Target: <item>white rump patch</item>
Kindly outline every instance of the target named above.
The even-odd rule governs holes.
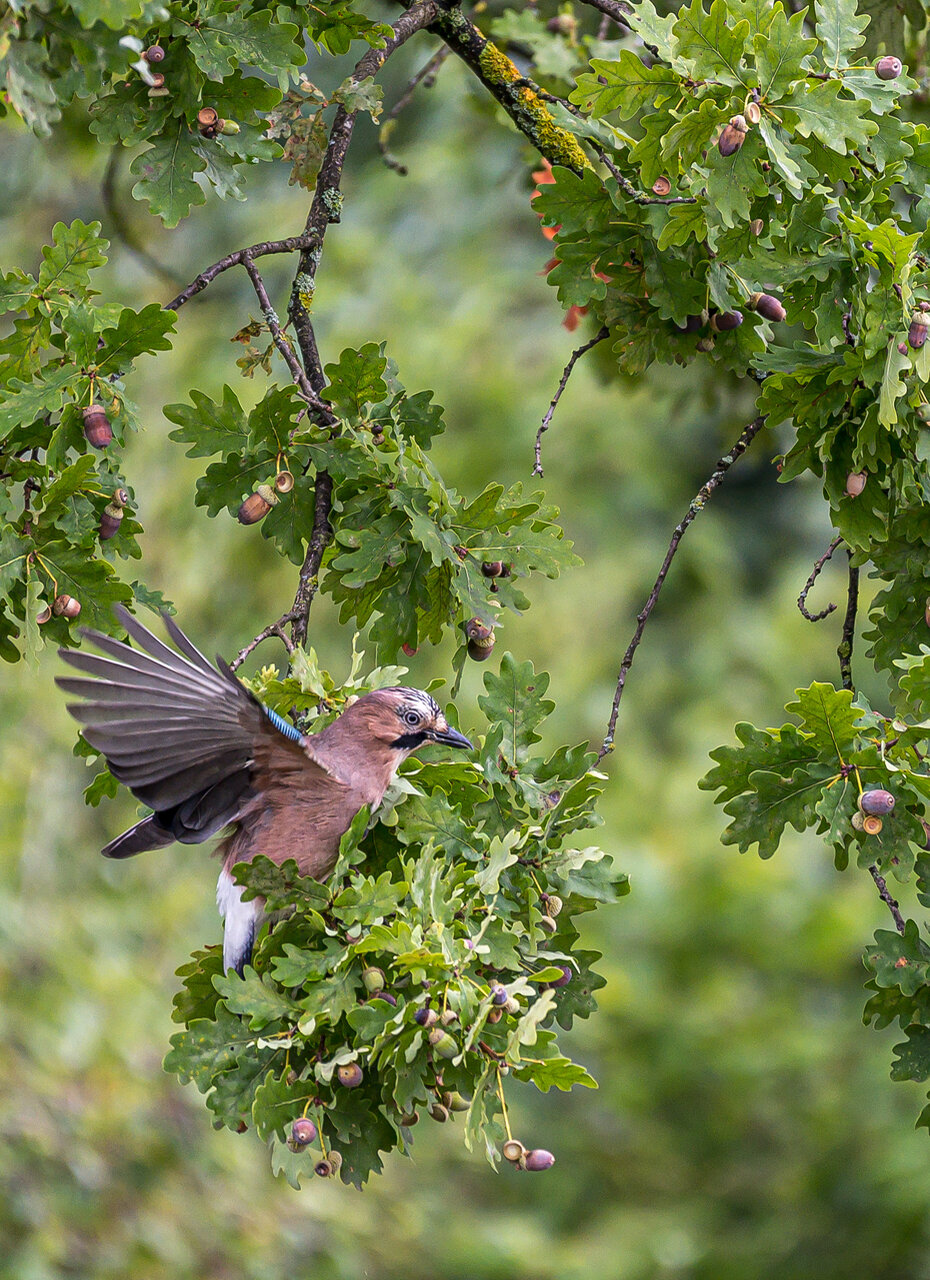
[[[251,957],[254,940],[263,917],[262,905],[258,900],[242,901],[242,889],[223,868],[218,879],[216,900],[219,912],[224,921],[223,959],[225,971],[233,969],[240,973]]]

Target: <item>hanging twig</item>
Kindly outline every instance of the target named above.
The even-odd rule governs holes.
[[[719,460],[714,472],[692,501],[685,516],[675,529],[658,575],[643,609],[637,616],[637,627],[621,663],[606,735],[597,757],[598,762],[613,749],[616,724],[627,677],[650,616],[656,604],[662,587],[681,540],[690,525],[704,507],[735,461],[744,453],[765,423],[765,416],[759,416],[746,426],[731,450]]]
[[[859,568],[852,565],[852,551],[847,553],[849,557],[848,576],[847,609],[844,621],[841,641],[837,650],[840,666],[842,687],[850,690],[854,688],[852,677],[851,664],[854,642],[858,602]]]
[[[876,864],[872,864],[868,869],[878,889],[880,898],[888,907],[894,920],[895,926],[900,935],[905,933],[905,922],[899,908],[898,902],[893,898],[888,889],[886,880],[880,873]]]
[[[837,609],[837,605],[831,602],[822,610],[816,614],[811,614],[806,607],[807,597],[822,569],[842,541],[841,537],[837,537],[830,545],[825,553],[817,560],[809,577],[797,600],[798,607],[803,617],[812,622],[817,622],[824,619]]]
[[[608,330],[607,326],[603,326],[594,337],[574,351],[564,369],[556,391],[547,409],[536,435],[535,446],[535,464],[532,472],[533,476],[543,476],[544,472],[541,460],[541,437],[549,428],[556,407],[564,391],[575,364],[581,356],[608,336]]]
[[[418,87],[422,84],[424,88],[431,88],[434,83],[439,69],[451,52],[448,45],[443,44],[409,82],[403,94],[386,115],[379,131],[378,146],[385,164],[401,176],[408,175],[408,167],[391,154],[388,148],[388,140],[394,123],[400,114],[410,103]]]

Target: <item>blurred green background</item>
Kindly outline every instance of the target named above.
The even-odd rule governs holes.
[[[364,1193],[320,1181],[298,1193],[273,1179],[257,1138],[214,1131],[198,1094],[162,1074],[176,970],[195,946],[221,937],[213,900],[216,866],[203,850],[176,847],[123,864],[104,863],[97,850],[134,815],[131,797],[84,809],[85,766],[71,755],[75,729],[52,682],[57,660],[4,672],[0,800],[0,1278],[127,1277],[272,1277],[490,1280],[744,1280],[930,1276],[930,1142],[913,1128],[922,1093],[887,1080],[894,1034],[863,1029],[861,946],[890,922],[867,875],[837,875],[816,838],[791,838],[769,864],[720,846],[723,817],[696,782],[738,718],[778,724],[793,689],[814,679],[835,680],[839,622],[805,623],[794,600],[832,532],[815,486],[779,486],[773,461],[785,437],[762,436],[687,535],[629,678],[599,836],[634,883],[632,896],[585,919],[608,981],[597,1016],[570,1035],[567,1047],[601,1080],[600,1091],[546,1097],[511,1087],[515,1133],[558,1156],[545,1178],[494,1171],[462,1148],[460,1126],[421,1125],[413,1161],[394,1158]],[[531,482],[534,434],[569,353],[590,331],[570,335],[541,272],[551,253],[529,204],[535,159],[451,61],[403,117],[391,144],[411,170],[403,179],[380,163],[371,124],[360,124],[345,178],[345,219],[329,233],[316,301],[317,338],[327,361],[345,346],[384,339],[409,389],[434,388],[449,417],[436,459],[450,480],[471,495],[491,480]],[[532,611],[507,623],[497,645],[550,670],[556,701],[547,745],[603,737],[619,662],[677,519],[752,411],[748,388],[665,366],[637,385],[611,378],[609,353],[601,347],[580,362],[544,443],[545,487],[586,564],[559,582],[531,583]],[[240,378],[230,337],[257,310],[245,275],[230,272],[180,313],[175,352],[142,364],[128,391],[146,410],[147,432],[132,441],[124,460],[146,526],[142,578],[175,601],[181,623],[206,650],[233,653],[291,600],[294,575],[257,532],[193,507],[199,465],[170,442],[161,406],[231,382],[245,398],[262,390]],[[100,193],[106,162],[77,113],[53,144],[5,126],[0,184],[1,265],[32,269],[55,221],[99,218],[114,231]],[[164,233],[130,200],[124,168],[116,185],[132,234],[184,281],[228,250],[301,228],[309,200],[280,165],[254,175],[246,204],[211,202],[176,232]],[[112,300],[139,306],[175,293],[117,242],[99,286]],[[336,674],[347,671],[352,640],[321,597],[311,614],[311,642]],[[471,665],[458,698],[463,728],[480,730],[481,670]],[[430,51],[421,39],[389,64],[388,103]],[[451,646],[410,660],[411,684],[450,673]],[[267,259],[267,280],[283,315],[292,263]],[[843,564],[826,570],[811,604],[844,599]],[[327,86],[344,71],[310,65],[308,75]],[[877,700],[860,648],[856,677]],[[265,644],[255,657],[280,662],[282,654]]]

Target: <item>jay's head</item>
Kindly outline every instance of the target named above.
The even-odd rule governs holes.
[[[449,726],[439,706],[430,695],[420,690],[406,687],[389,687],[364,696],[344,714],[363,719],[371,736],[406,756],[423,745],[433,742],[456,748],[472,749],[472,743],[463,735]]]

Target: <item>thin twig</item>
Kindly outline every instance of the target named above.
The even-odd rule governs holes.
[[[854,643],[858,603],[859,567],[852,565],[852,552],[849,550],[847,609],[844,621],[841,641],[837,650],[839,660],[842,685],[844,689],[853,690],[851,663]]]
[[[235,671],[241,665],[245,658],[251,654],[257,646],[265,640],[274,636],[281,640],[289,654],[293,654],[295,647],[283,629],[286,624],[291,621],[293,616],[292,611],[288,611],[280,618],[267,626],[245,646],[241,649],[235,658],[229,664],[230,670]]]
[[[555,410],[564,391],[575,364],[580,357],[607,337],[609,332],[607,326],[603,326],[596,335],[586,343],[574,350],[564,369],[556,391],[547,409],[536,435],[535,446],[535,463],[532,474],[540,477],[544,475],[541,459],[541,437],[549,428]]]
[[[827,550],[816,562],[808,579],[797,600],[798,607],[803,617],[812,622],[817,622],[824,619],[837,609],[837,605],[831,602],[822,610],[816,614],[811,614],[806,607],[807,597],[822,569],[842,541],[841,537],[837,537],[830,545]]]
[[[878,889],[880,898],[888,907],[894,920],[897,931],[903,935],[905,931],[905,922],[899,908],[899,904],[889,892],[885,878],[880,873],[876,864],[872,864],[868,869]]]
[[[328,405],[323,402],[310,383],[306,373],[292,347],[283,333],[277,316],[272,306],[263,280],[250,256],[243,256],[242,264],[250,278],[260,304],[265,321],[272,335],[273,341],[284,359],[298,388],[313,407],[327,415],[331,412]]]
[[[598,762],[613,749],[616,724],[627,677],[650,616],[656,604],[662,587],[681,540],[690,525],[702,510],[733,464],[746,450],[765,423],[765,416],[759,416],[746,426],[730,451],[717,462],[716,469],[692,501],[685,516],[675,529],[658,575],[643,609],[637,616],[637,626],[621,664],[606,735],[597,757]]]
[[[273,254],[290,253],[303,249],[309,240],[305,234],[280,240],[263,242],[237,250],[225,256],[207,268],[185,287],[178,295],[165,305],[165,309],[175,311],[208,286],[217,276],[234,266],[242,264],[246,258],[252,260],[259,257]]]
[[[623,191],[636,203],[640,205],[662,205],[666,206],[697,203],[697,198],[688,196],[663,197],[649,196],[635,187],[619,170],[612,160],[604,150],[596,144],[592,143],[593,148],[601,161],[609,170]]]
[[[632,7],[623,0],[582,0],[610,18],[625,31],[633,33],[633,29],[628,19],[633,12]],[[656,58],[660,58],[659,50],[654,46],[643,41],[643,47]]]
[[[411,79],[402,95],[386,115],[380,129],[378,140],[378,147],[385,164],[401,176],[408,175],[408,168],[388,150],[388,139],[394,122],[411,101],[417,88],[422,84],[424,88],[431,88],[435,81],[438,71],[452,50],[444,43],[422,68]]]

